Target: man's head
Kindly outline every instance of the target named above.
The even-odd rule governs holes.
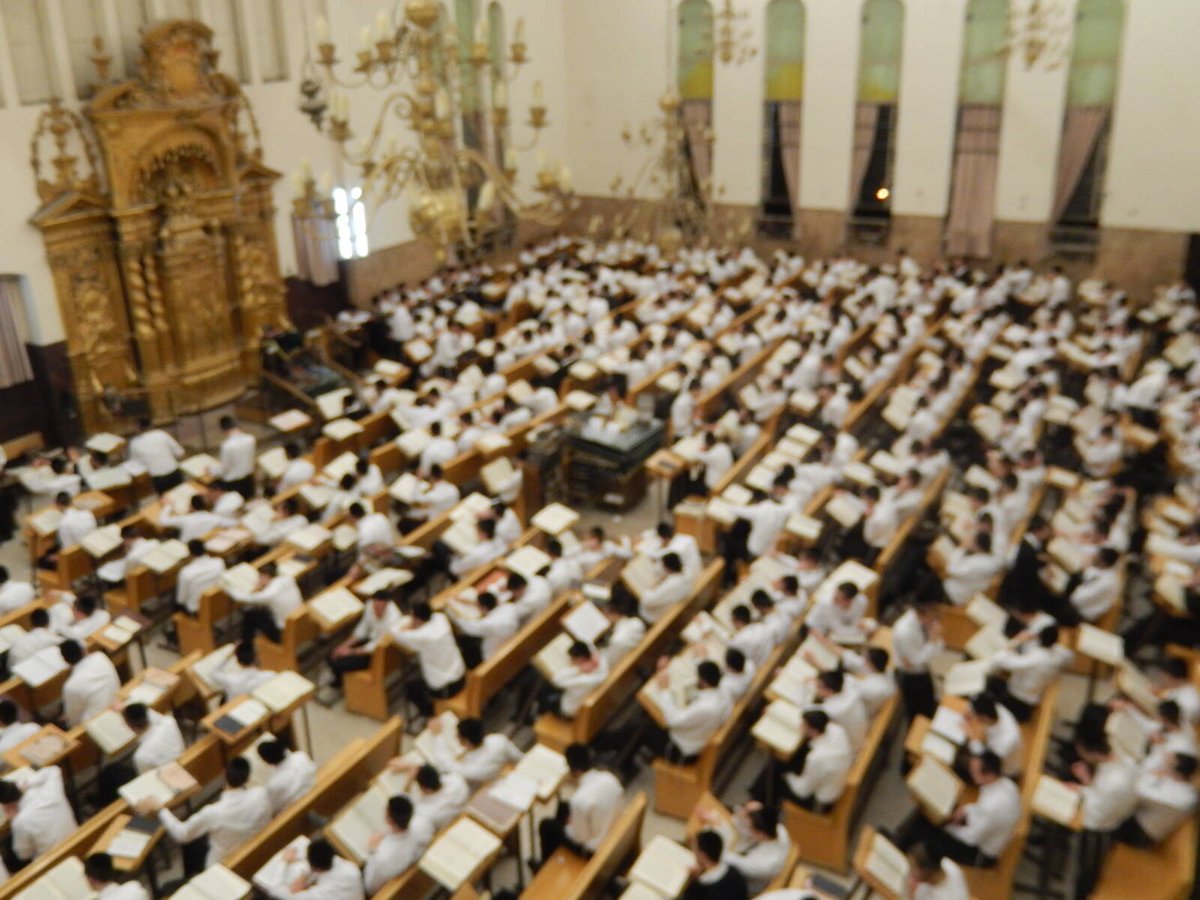
[[[469,750],[478,748],[483,745],[485,735],[483,725],[479,718],[465,718],[460,720],[457,725],[457,735],[463,746]]]
[[[802,716],[803,727],[806,736],[810,741],[824,734],[829,724],[829,717],[827,713],[822,710],[816,709],[811,709],[804,712]]]
[[[722,674],[719,666],[714,662],[710,660],[704,660],[697,665],[698,688],[703,689],[716,689],[720,684]]]
[[[719,865],[724,851],[724,842],[720,834],[715,831],[706,829],[697,834],[695,841],[695,855],[698,866],[701,871],[707,871]]]
[[[277,766],[283,762],[286,756],[286,747],[280,740],[267,740],[257,745],[257,754],[263,762],[273,767]]]
[[[436,793],[441,788],[442,784],[440,776],[436,768],[427,764],[421,766],[416,773],[416,780],[417,784],[423,793],[428,794]]]
[[[231,415],[223,415],[219,421],[219,426],[222,431],[228,433],[234,431],[237,427],[236,421]]]
[[[63,642],[60,646],[60,652],[63,658],[69,665],[74,666],[83,658],[84,654],[82,645],[77,641],[70,639]]]
[[[107,853],[100,852],[91,854],[84,860],[84,875],[90,887],[94,890],[99,890],[115,881],[115,870],[112,857]]]
[[[144,733],[149,727],[150,723],[149,711],[145,703],[130,703],[123,708],[122,713],[124,720],[131,730],[140,735]]]
[[[408,829],[413,813],[413,804],[409,798],[401,794],[389,798],[386,813],[387,819],[393,829],[402,832]]]
[[[316,839],[309,844],[307,852],[307,860],[312,872],[328,872],[333,866],[335,854],[332,846],[326,839]]]
[[[590,749],[585,744],[573,743],[566,748],[565,755],[569,770],[574,776],[579,776],[588,771],[592,765],[592,757]]]
[[[0,780],[0,806],[10,820],[16,815],[23,792],[18,785],[10,781],[4,780]]]
[[[245,786],[249,780],[251,773],[251,768],[249,762],[244,758],[239,756],[230,760],[226,767],[226,782],[229,788],[240,788]]]
[[[984,692],[973,697],[970,702],[971,713],[979,720],[990,726],[998,721],[998,711],[996,701]]]
[[[5,727],[13,724],[18,720],[19,712],[17,705],[9,698],[0,699],[0,726]]]
[[[972,779],[977,786],[982,786],[997,780],[1001,777],[1002,767],[1000,757],[991,750],[986,750],[980,754],[971,757],[969,763],[969,769]]]
[[[859,592],[858,586],[854,582],[847,581],[839,584],[836,589],[833,598],[836,605],[844,609],[848,609]]]

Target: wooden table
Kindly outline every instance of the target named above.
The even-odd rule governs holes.
[[[143,869],[152,853],[165,833],[165,828],[159,827],[149,835],[149,840],[139,856],[132,858],[112,855],[113,864],[116,871],[134,876]],[[89,853],[107,852],[114,839],[132,822],[134,817],[128,814],[118,814],[100,835],[89,851]],[[152,889],[151,896],[157,896],[159,892],[156,873],[152,864],[145,869]]]
[[[13,768],[21,768],[27,766],[38,768],[44,768],[64,763],[79,746],[79,742],[70,738],[59,726],[52,723],[44,725],[38,732],[4,752],[2,759]],[[62,748],[45,760],[35,765],[32,761],[25,757],[23,751],[46,738],[54,735],[63,741]]]

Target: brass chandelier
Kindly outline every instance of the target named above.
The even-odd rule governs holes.
[[[505,78],[500,61],[493,58],[486,14],[482,15],[468,49],[460,54],[456,26],[441,14],[437,0],[406,0],[399,23],[393,13],[381,10],[372,29],[366,29],[349,71],[344,73],[325,18],[315,20],[316,63],[301,85],[301,110],[337,145],[340,156],[362,173],[362,194],[378,206],[404,195],[408,204],[408,218],[414,234],[434,245],[438,263],[446,263],[450,249],[477,248],[479,239],[498,226],[507,214],[546,225],[559,225],[574,204],[568,168],[548,161],[539,149],[533,182],[534,200],[527,202],[518,193],[517,153],[534,149],[549,120],[541,82],[534,83],[527,123],[533,134],[526,145],[491,154],[465,144],[457,123],[473,97],[497,134],[509,126],[508,88],[529,58],[523,21],[518,21],[506,57],[514,75]],[[370,127],[358,132],[351,127],[348,91],[371,89],[384,94]],[[407,145],[398,140],[396,126],[414,137]]]

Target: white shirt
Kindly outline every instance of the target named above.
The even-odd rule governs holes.
[[[727,852],[722,859],[742,874],[747,881],[751,896],[755,895],[763,890],[782,870],[786,862],[791,844],[787,830],[782,823],[776,825],[775,839],[750,844],[751,837],[740,818],[734,820],[741,837],[739,852]]]
[[[98,525],[95,515],[90,511],[68,506],[64,511],[56,532],[60,547],[64,549],[78,545],[82,539],[96,529]]]
[[[533,574],[527,580],[526,586],[520,597],[513,600],[511,605],[516,609],[521,622],[525,622],[547,608],[553,600],[554,592],[547,578]]]
[[[87,654],[73,668],[63,685],[62,694],[63,698],[64,718],[69,726],[74,727],[100,714],[115,701],[121,684],[121,680],[112,662],[104,653],[98,651]]]
[[[761,666],[774,649],[775,643],[770,627],[762,621],[749,623],[735,632],[728,642],[728,646],[739,650],[744,654],[747,660],[751,661],[757,666]]]
[[[265,789],[270,800],[272,813],[277,816],[282,810],[312,789],[316,779],[317,767],[313,760],[304,752],[287,750],[284,758],[278,765],[273,767],[265,785]]]
[[[928,672],[930,662],[942,648],[943,642],[931,640],[923,627],[915,610],[910,608],[898,618],[893,626],[892,633],[893,655],[896,669],[904,673],[913,674]]]
[[[1020,794],[1014,782],[1006,777],[1001,777],[979,788],[978,800],[965,807],[966,822],[959,824],[949,824],[944,827],[947,833],[976,848],[989,857],[996,859],[1002,854],[1012,837],[1021,813]]]
[[[22,860],[32,860],[46,852],[75,832],[77,823],[65,792],[61,768],[51,765],[38,771],[24,783],[18,810],[11,823],[13,853]]]
[[[470,789],[466,781],[462,776],[452,773],[441,773],[441,789],[430,795],[418,790],[413,798],[416,813],[429,821],[435,832],[445,827],[463,811],[470,796]]]
[[[359,550],[375,545],[383,545],[390,546],[395,543],[395,534],[390,519],[384,513],[376,512],[367,514],[357,523],[358,544]]]
[[[1091,783],[1081,787],[1083,827],[1088,830],[1099,831],[1112,831],[1134,813],[1137,805],[1137,787],[1138,773],[1136,765],[1126,757],[1118,755],[1101,763],[1096,767]]]
[[[312,883],[302,891],[292,891],[289,885],[275,886],[272,894],[287,900],[364,900],[363,877],[357,865],[342,857],[335,855],[329,870],[325,872],[313,872],[306,862],[301,865],[299,874],[306,872],[308,878]]]
[[[1195,813],[1197,805],[1197,790],[1194,785],[1157,773],[1147,773],[1140,776],[1137,783],[1138,806],[1135,815],[1138,823],[1146,834],[1158,843],[1164,840]]]
[[[963,606],[977,593],[986,591],[994,578],[1006,566],[1003,558],[991,554],[968,552],[960,549],[947,561],[946,576],[943,581],[943,588],[949,600],[957,606]]]
[[[613,627],[608,642],[603,651],[606,660],[610,666],[615,665],[621,658],[639,645],[646,634],[646,627],[643,620],[634,616],[622,617]]]
[[[746,519],[752,526],[747,540],[747,548],[750,554],[756,557],[764,555],[772,548],[791,514],[789,507],[772,499],[746,506],[733,506],[732,510],[736,516]]]
[[[395,628],[392,633],[393,638],[402,646],[417,654],[422,677],[429,687],[437,691],[465,677],[466,668],[454,638],[450,623],[444,614],[435,611],[428,622],[410,630]]]
[[[461,494],[457,486],[444,480],[431,483],[428,488],[420,489],[415,496],[415,501],[422,509],[423,514],[428,518],[433,518],[447,511],[460,501]]]
[[[32,602],[35,597],[35,592],[31,583],[24,581],[7,581],[0,589],[0,614],[11,612],[19,609]]]
[[[709,740],[730,715],[732,708],[729,696],[718,689],[700,689],[693,700],[684,707],[678,707],[669,693],[660,694],[659,703],[672,741],[685,756],[697,755],[704,749]]]
[[[236,429],[224,439],[220,447],[218,477],[226,481],[237,481],[253,476],[256,465],[256,439],[250,434]]]
[[[940,883],[935,885],[926,883],[919,884],[911,895],[911,900],[969,900],[970,894],[968,885],[964,872],[960,866],[948,858],[944,858],[940,865],[943,877]]]
[[[1070,601],[1081,617],[1090,622],[1094,622],[1111,608],[1116,601],[1120,591],[1120,580],[1116,566],[1105,569],[1089,566],[1082,572],[1082,581],[1070,596]]]
[[[271,808],[266,789],[262,787],[234,788],[226,787],[215,801],[205,806],[182,823],[171,810],[165,808],[159,811],[159,819],[173,839],[179,843],[186,843],[207,835],[209,839],[209,849],[206,859],[206,866],[217,865],[267,827],[271,820]]]
[[[497,537],[492,539],[483,541],[461,556],[457,556],[449,563],[449,569],[454,576],[459,577],[470,571],[493,561],[503,555],[507,549],[507,545]]]
[[[365,863],[363,875],[366,890],[369,895],[374,895],[389,881],[407,871],[421,856],[432,840],[433,830],[427,819],[415,814],[404,832],[388,831],[375,850],[371,851]]]
[[[22,722],[18,721],[0,730],[0,752],[8,750],[37,733],[42,729],[36,722]]]
[[[136,771],[140,774],[178,759],[185,749],[185,743],[177,721],[173,714],[163,714],[149,708],[148,713],[149,724],[147,730],[138,738],[137,747],[133,755],[133,761]]]
[[[1020,771],[1022,743],[1020,727],[1012,713],[1004,705],[996,704],[997,719],[996,723],[985,728],[984,742],[971,740],[968,745],[971,752],[977,755],[982,753],[985,748],[992,751],[1002,760],[1004,773],[1013,775]]]
[[[645,591],[639,601],[639,611],[642,618],[649,624],[654,624],[672,607],[686,598],[691,592],[693,585],[693,579],[683,573],[670,573],[659,584]]]
[[[173,474],[178,468],[178,462],[185,455],[185,451],[172,435],[161,429],[153,429],[130,439],[128,450],[130,459],[135,460],[145,467],[150,476],[157,478]]]
[[[397,605],[391,602],[387,603],[382,617],[376,616],[373,602],[368,602],[352,634],[352,640],[359,643],[357,649],[361,652],[372,652],[383,638],[402,623],[403,617]]]
[[[294,577],[286,575],[276,575],[260,590],[249,592],[236,591],[232,592],[233,599],[244,604],[267,607],[277,627],[282,630],[289,615],[303,604],[303,598]]]
[[[1010,672],[1007,688],[1011,696],[1034,707],[1039,703],[1045,689],[1056,677],[1063,663],[1063,656],[1054,648],[1044,647],[1034,641],[1026,643],[1020,651],[1014,649],[1001,652],[992,658],[992,668]]]
[[[823,598],[812,606],[806,621],[809,627],[835,639],[842,635],[861,636],[858,626],[863,620],[870,603],[864,593],[858,592],[847,609],[838,606],[833,597]]]
[[[505,644],[520,629],[520,614],[513,603],[498,603],[495,608],[486,612],[480,619],[456,618],[458,629],[464,634],[481,638],[481,659],[486,660],[493,658]]]
[[[600,845],[624,806],[624,791],[620,781],[611,773],[597,768],[586,772],[580,777],[578,787],[570,800],[569,817],[564,830],[568,838],[594,852]]]
[[[605,681],[609,673],[609,666],[604,657],[600,655],[598,667],[591,671],[584,671],[572,664],[555,674],[552,683],[563,692],[559,705],[561,714],[565,718],[572,718],[592,690]]]
[[[49,628],[38,627],[30,629],[23,635],[16,637],[8,653],[8,660],[10,671],[12,667],[32,657],[45,648],[58,644],[61,638]]]
[[[506,765],[520,761],[524,755],[506,735],[499,733],[486,734],[480,746],[457,755],[462,746],[456,736],[443,732],[434,743],[435,762],[439,771],[455,773],[464,777],[473,788],[477,787],[498,777]]]
[[[111,883],[102,888],[97,895],[97,900],[149,900],[149,895],[139,882],[134,879],[121,884]]]
[[[260,669],[254,666],[242,666],[232,655],[218,668],[214,670],[209,680],[224,693],[227,700],[235,697],[250,694],[260,686],[273,678],[277,673]]]
[[[201,596],[210,588],[215,585],[226,570],[226,565],[223,559],[205,554],[190,561],[180,570],[177,577],[176,602],[194,615],[199,612]]]
[[[302,484],[313,478],[316,472],[314,464],[309,460],[302,458],[290,460],[277,484],[278,491],[282,492]]]
[[[830,720],[824,732],[812,741],[802,771],[798,774],[787,772],[784,777],[790,790],[800,798],[814,797],[817,802],[826,805],[834,803],[842,794],[847,776],[855,755],[844,727]]]

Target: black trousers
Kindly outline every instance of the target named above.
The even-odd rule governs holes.
[[[409,692],[409,697],[422,716],[428,718],[434,714],[434,699],[446,699],[455,695],[461,691],[465,685],[465,678],[461,678],[456,681],[442,688],[436,689],[430,688],[422,679],[416,679],[410,683]]]
[[[752,527],[749,521],[738,518],[724,538],[724,552],[725,568],[723,576],[726,584],[734,584],[737,580],[737,570],[736,563],[741,560],[749,563],[753,561],[748,549],[748,540]]]
[[[1007,683],[1004,679],[992,677],[987,680],[987,690],[994,695],[999,702],[1007,708],[1019,722],[1024,723],[1030,720],[1036,707],[1015,697],[1010,693]]]
[[[163,476],[153,476],[151,480],[157,493],[162,494],[183,483],[183,474],[178,468],[174,471]]]
[[[253,475],[244,478],[233,480],[222,480],[218,483],[222,490],[235,492],[239,494],[244,498],[249,499],[255,495],[255,484]]]
[[[269,610],[263,607],[249,607],[244,610],[242,625],[242,640],[246,642],[252,642],[256,634],[261,633],[273,642],[277,643],[281,641],[282,635],[280,630]]]
[[[937,707],[933,678],[929,672],[911,673],[898,672],[897,677],[899,689],[906,714],[910,721],[920,714],[932,719]]]
[[[341,688],[344,674],[348,672],[365,670],[369,667],[371,660],[371,653],[353,652],[336,658],[331,655],[328,659],[328,664],[333,675],[335,687]]]
[[[935,855],[945,856],[962,865],[987,868],[995,866],[996,860],[983,854],[979,849],[962,841],[930,822],[921,814],[917,812],[899,836],[899,848],[906,851],[919,843],[924,843],[934,850]]]
[[[593,854],[587,848],[568,837],[565,832],[565,827],[569,817],[569,803],[564,801],[559,803],[554,817],[545,819],[540,822],[538,831],[541,857],[543,862],[549,859],[558,848],[564,847],[572,853],[587,859]]]
[[[102,768],[97,779],[97,796],[101,806],[106,806],[114,802],[119,797],[118,789],[134,779],[137,773],[133,766],[126,762],[110,763]]]

